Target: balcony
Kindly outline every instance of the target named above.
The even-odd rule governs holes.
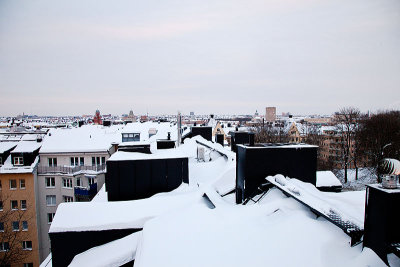
[[[89,188],[85,187],[75,186],[74,191],[75,197],[78,199],[84,199],[91,200],[97,193],[97,183],[92,183]]]
[[[83,173],[90,172],[98,172],[96,173],[102,172],[106,172],[106,164],[101,164],[103,165],[87,166],[57,166],[53,167],[49,166],[38,166],[38,174],[47,174],[52,173],[52,174],[56,173],[65,174],[72,174],[80,172],[85,172]]]

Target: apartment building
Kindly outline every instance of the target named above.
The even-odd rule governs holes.
[[[38,212],[37,185],[37,167],[39,160],[38,153],[41,143],[34,141],[21,141],[16,144],[9,142],[0,142],[0,157],[4,157],[8,154],[5,161],[0,163],[0,259],[0,266],[39,266],[40,262],[39,256],[40,252],[39,232],[37,226],[40,219]]]
[[[51,130],[43,143],[39,153],[40,157],[40,162],[38,168],[38,189],[40,221],[41,243],[43,248],[40,259],[45,259],[50,251],[50,244],[48,234],[49,229],[59,204],[65,202],[86,201],[90,201],[103,185],[105,180],[106,164],[106,160],[115,152],[116,146],[112,143],[120,141],[121,135],[115,127],[107,127],[90,125],[86,125],[79,128],[65,129],[57,129]]]

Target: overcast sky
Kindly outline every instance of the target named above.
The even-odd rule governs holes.
[[[70,115],[93,114],[97,108],[104,114],[121,114],[133,109],[136,114],[174,114],[179,110],[186,114],[192,111],[198,114],[252,114],[257,110],[264,115],[266,106],[277,106],[277,113],[288,112],[295,114],[330,114],[344,106],[355,106],[363,111],[383,109],[400,109],[400,0],[241,0],[156,0],[137,1],[81,0],[56,1],[50,0],[0,0],[0,115],[34,114],[41,115]]]

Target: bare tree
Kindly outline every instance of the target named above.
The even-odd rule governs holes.
[[[355,140],[355,134],[358,122],[360,117],[360,113],[359,109],[352,107],[346,107],[341,109],[335,113],[335,121],[339,136],[340,136],[341,158],[343,164],[344,170],[344,181],[346,184],[348,180],[348,176],[347,172],[349,165],[353,159],[353,147]]]
[[[284,129],[284,125],[281,123],[276,123],[274,124],[268,124],[263,126],[261,124],[254,127],[252,129],[255,133],[255,142],[258,143],[283,143],[288,141],[288,137],[287,133],[285,133]]]
[[[364,153],[368,156],[369,162],[377,170],[378,162],[385,157],[400,159],[400,111],[384,111],[373,115],[369,118],[367,117],[362,120],[359,136],[360,144],[364,149]]]
[[[5,194],[0,192],[0,200],[3,211],[0,212],[0,222],[3,223],[2,228],[3,228],[0,234],[0,240],[2,252],[0,254],[0,266],[8,266],[23,263],[26,258],[30,256],[29,251],[24,251],[22,248],[22,242],[26,240],[27,232],[21,231],[24,224],[30,220],[34,216],[26,210],[21,209],[13,210],[11,207],[11,197]],[[18,230],[12,229],[18,225]]]

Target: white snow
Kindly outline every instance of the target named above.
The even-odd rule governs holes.
[[[14,166],[11,161],[11,154],[6,160],[2,166],[0,168],[0,173],[32,173],[37,165],[39,161],[39,156],[36,157],[33,163],[29,166]]]
[[[46,137],[43,141],[43,144],[40,151],[41,154],[45,153],[80,152],[103,152],[109,150],[112,143],[119,143],[121,140],[120,128],[121,130],[123,126],[114,125],[110,127],[105,127],[97,125],[84,125],[78,128],[58,129],[51,129]]]
[[[12,150],[12,153],[31,153],[36,150],[40,148],[42,144],[41,142],[31,141],[20,141],[15,149]]]
[[[92,202],[107,202],[108,200],[108,195],[106,191],[105,190],[105,184],[103,184],[103,185],[96,195],[95,196],[91,201]]]
[[[142,232],[141,231],[129,235],[123,238],[90,249],[75,256],[71,263],[70,262],[69,267],[79,267],[83,266],[90,267],[90,266],[97,267],[117,267],[129,262],[135,259],[137,244],[141,237]]]
[[[17,146],[18,142],[0,142],[0,154],[4,153],[4,152],[9,150],[14,147]]]
[[[300,180],[287,178],[281,175],[277,175],[265,178],[274,185],[279,185],[287,192],[295,194],[298,199],[299,199],[316,210],[324,214],[328,214],[333,211],[335,213],[340,215],[344,221],[350,221],[361,229],[364,227],[364,211],[365,191],[348,192],[343,194],[333,193],[327,193],[319,191],[318,189],[311,184],[302,182]],[[351,203],[356,195],[361,195],[358,201]],[[346,196],[350,196],[351,193],[351,198],[347,200]]]
[[[146,221],[159,215],[188,205],[192,202],[193,198],[198,192],[187,190],[186,192],[177,194],[157,194],[147,199],[132,201],[108,202],[84,202],[62,203],[58,206],[57,212],[51,225],[49,232],[86,231],[94,231],[110,229],[141,229]]]
[[[258,266],[366,266],[366,262],[369,266],[385,266],[376,254],[367,250],[361,253],[361,245],[354,247],[349,246],[349,238],[341,229],[321,218],[317,219],[313,214],[293,199],[286,197],[276,189],[272,189],[266,196],[261,203],[249,206],[233,205],[225,201],[216,194],[211,194],[210,198],[215,205],[215,209],[210,209],[204,202],[202,197],[188,206],[176,211],[164,214],[148,221],[144,226],[142,239],[137,250],[135,265],[140,267],[165,266]],[[210,196],[209,188],[200,188],[200,190]]]
[[[333,172],[329,171],[317,171],[317,175],[316,186],[319,187],[327,187],[338,186],[342,186],[342,185],[339,180],[334,174]]]
[[[350,238],[339,228],[321,217],[317,218],[309,209],[292,198],[286,197],[280,190],[273,188],[257,203],[249,205],[235,205],[234,193],[220,198],[234,188],[236,167],[235,158],[227,152],[228,156],[224,157],[217,153],[214,144],[207,144],[211,148],[206,148],[206,162],[198,162],[196,158],[197,140],[206,141],[198,136],[191,139],[186,139],[184,144],[175,149],[161,151],[152,157],[158,157],[170,154],[174,157],[180,153],[189,157],[190,185],[183,184],[172,192],[160,193],[147,199],[131,201],[107,202],[103,188],[92,202],[60,204],[49,232],[81,231],[132,228],[143,229],[141,237],[132,241],[120,239],[86,251],[76,256],[73,263],[76,266],[87,266],[92,262],[97,266],[112,266],[126,260],[134,258],[136,267],[166,266],[312,266],[385,266],[378,256],[369,249],[362,250],[362,246],[350,247]],[[312,185],[278,175],[273,179],[303,200],[311,203],[322,211],[333,209],[340,214],[363,228],[365,191],[338,193],[321,192]],[[147,158],[148,156],[128,156],[118,151],[119,158]]]

